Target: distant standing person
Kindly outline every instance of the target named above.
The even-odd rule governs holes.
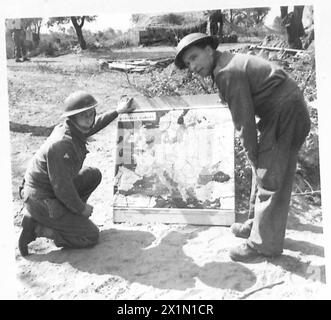
[[[210,14],[209,15],[210,31],[210,35],[213,36],[217,36],[221,38],[222,37],[223,29],[223,18],[222,11],[220,10],[212,10]]]
[[[65,108],[62,117],[65,121],[55,127],[52,133],[32,158],[25,173],[23,186],[24,202],[27,211],[22,220],[22,230],[19,240],[19,249],[22,256],[29,255],[28,245],[38,237],[53,239],[56,246],[70,248],[85,248],[96,244],[99,236],[99,231],[89,218],[93,212],[93,208],[87,201],[91,194],[101,182],[102,176],[99,169],[91,167],[82,167],[87,153],[87,138],[103,129],[115,119],[119,114],[133,111],[132,99],[121,100],[115,111],[110,111],[96,117],[96,108],[98,104],[95,98],[90,94],[84,91],[77,91],[68,96],[64,103]]]
[[[27,56],[27,50],[25,44],[25,28],[23,19],[7,19],[7,28],[12,31],[11,32],[12,37],[14,45],[14,53],[15,61],[18,62],[28,61],[30,60]]]
[[[310,129],[310,117],[301,90],[293,79],[280,67],[264,59],[246,54],[238,54],[217,51],[218,43],[217,38],[199,33],[194,33],[186,36],[179,42],[175,59],[176,66],[180,68],[187,68],[203,77],[211,76],[219,91],[220,98],[227,103],[232,116],[233,122],[252,168],[252,185],[248,220],[243,224],[235,223],[231,229],[235,236],[248,239],[240,246],[230,249],[230,256],[232,260],[246,262],[260,256],[276,257],[282,254],[292,188],[299,151]]]

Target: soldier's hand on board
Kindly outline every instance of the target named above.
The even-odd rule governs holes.
[[[125,113],[129,113],[133,111],[134,111],[135,108],[132,103],[133,102],[133,98],[129,98],[126,96],[122,96],[118,103],[116,110],[119,114]]]
[[[88,204],[86,204],[85,207],[84,211],[82,213],[83,216],[87,218],[89,218],[91,215],[93,211],[93,206],[92,206]]]

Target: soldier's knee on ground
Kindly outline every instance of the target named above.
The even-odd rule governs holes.
[[[90,222],[89,229],[86,238],[87,240],[90,245],[94,245],[98,242],[99,238],[100,231],[98,227],[91,221]]]
[[[79,237],[81,238],[77,239],[76,246],[74,247],[79,248],[86,248],[91,247],[97,244],[99,240],[99,229],[98,231],[94,233],[84,237]]]
[[[90,246],[94,245],[98,242],[99,238],[99,234],[100,232],[98,227],[91,221],[88,222],[90,222],[88,228],[88,230],[86,230],[86,235],[85,235],[81,237],[82,241],[82,244],[86,243],[86,246]]]
[[[97,244],[99,240],[99,231],[98,227],[91,223],[91,226],[86,234],[82,235],[78,235],[68,236],[58,235],[54,241],[55,245],[58,247],[68,248],[75,249],[79,249],[91,247]]]

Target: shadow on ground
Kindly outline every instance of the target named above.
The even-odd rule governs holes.
[[[265,260],[275,265],[283,268],[284,270],[297,275],[303,278],[324,283],[326,282],[325,273],[325,265],[312,265],[308,262],[304,262],[299,259],[292,256],[283,254],[279,257],[274,259],[265,258],[259,258],[251,262],[254,263],[259,263]],[[320,246],[307,241],[296,240],[288,238],[286,238],[284,242],[284,249],[300,253],[306,256],[310,256],[310,255],[324,258],[324,248]],[[298,209],[292,207],[288,218],[287,229],[290,229],[300,231],[307,231],[319,234],[323,234],[323,227],[308,223],[302,223],[298,216],[301,213],[296,210]],[[240,214],[236,213],[236,222],[244,223],[247,219],[247,214]]]
[[[298,231],[308,231],[310,232],[322,234],[323,232],[323,227],[307,223],[302,223],[296,214],[296,213],[290,211],[287,223],[287,229],[297,230]]]
[[[300,214],[303,214],[297,208],[291,207],[291,209],[289,213],[287,224],[287,229],[295,230],[300,231],[307,231],[315,233],[322,234],[323,232],[323,227],[309,223],[302,223],[299,218]],[[247,219],[248,217],[247,213],[237,213],[236,211],[235,221],[240,223],[244,223]]]
[[[288,238],[286,238],[284,242],[284,249],[289,249],[289,250],[303,253],[305,255],[312,255],[320,257],[324,257],[324,248],[321,246],[305,241],[295,240]]]
[[[305,279],[314,281],[326,284],[325,265],[311,265],[310,262],[303,262],[296,258],[288,255],[283,254],[282,256],[271,261],[270,262],[277,266],[281,267],[285,270],[297,275]]]
[[[242,264],[231,262],[214,262],[208,263],[201,267],[194,263],[193,259],[184,253],[183,247],[189,239],[196,237],[196,231],[188,234],[175,231],[170,233],[157,244],[153,245],[154,235],[148,232],[109,229],[100,232],[100,243],[93,248],[80,250],[63,250],[53,251],[46,254],[32,255],[27,259],[38,262],[47,261],[56,264],[68,263],[73,267],[81,271],[101,275],[117,275],[131,282],[135,282],[161,289],[168,289],[185,290],[189,288],[194,288],[196,279],[211,287],[223,289],[230,289],[238,291],[244,291],[256,284],[256,277],[254,273]]]
[[[43,136],[48,137],[53,130],[54,128],[54,126],[49,127],[41,126],[33,126],[25,124],[22,124],[10,121],[10,131],[14,132],[23,133],[31,133],[31,135],[36,136]]]

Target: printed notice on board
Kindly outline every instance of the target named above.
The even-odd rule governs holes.
[[[126,121],[152,121],[156,120],[156,113],[154,112],[140,112],[140,113],[122,114],[119,117],[119,121],[125,122]]]

